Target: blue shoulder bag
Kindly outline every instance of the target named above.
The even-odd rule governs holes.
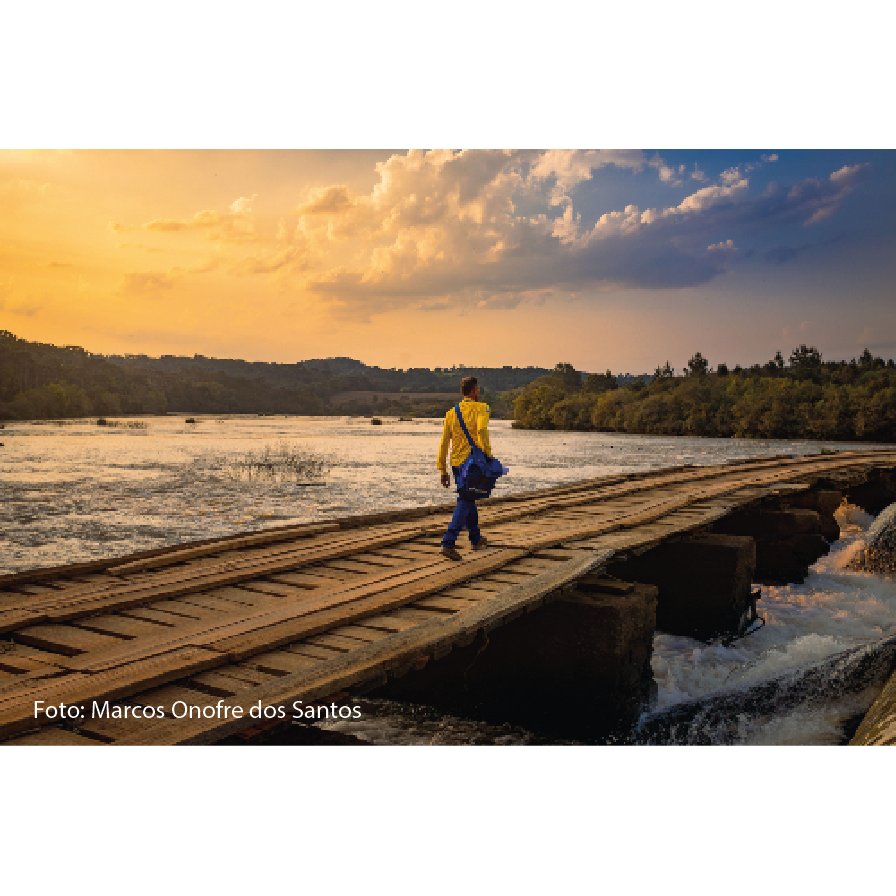
[[[454,409],[459,423],[467,439],[471,449],[471,453],[458,469],[456,480],[458,492],[464,491],[470,498],[477,499],[488,498],[495,486],[497,478],[508,473],[510,469],[502,465],[496,458],[487,458],[482,450],[470,437],[458,404]]]

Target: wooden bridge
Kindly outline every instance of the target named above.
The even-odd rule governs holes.
[[[863,451],[800,457],[789,456],[702,467],[689,466],[591,480],[482,502],[480,520],[490,546],[453,563],[439,555],[439,544],[453,505],[342,519],[160,549],[128,557],[0,576],[0,739],[10,744],[164,744],[213,743],[260,724],[251,708],[310,705],[379,686],[441,661],[488,633],[553,600],[607,564],[709,526],[733,512],[779,496],[799,493],[823,483],[848,488],[896,467],[896,451]],[[204,717],[173,718],[172,706],[208,706]],[[92,718],[93,701],[118,708],[117,717]]]

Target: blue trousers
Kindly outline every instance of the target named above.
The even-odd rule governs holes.
[[[443,547],[453,547],[462,530],[468,528],[470,540],[473,545],[478,543],[481,537],[478,518],[478,512],[475,501],[467,495],[466,490],[458,491],[457,504],[451,521],[441,543]],[[458,468],[452,467],[456,483]]]

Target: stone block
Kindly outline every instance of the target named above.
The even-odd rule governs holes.
[[[765,584],[777,584],[800,583],[804,581],[808,573],[809,568],[815,561],[829,552],[830,547],[826,539],[820,534],[800,534],[776,541],[757,541],[757,564],[754,577],[757,582]]]
[[[675,542],[668,542],[631,559],[610,565],[607,572],[626,580],[655,585],[658,589],[657,628],[665,632],[708,640],[719,635],[738,632],[748,623],[752,615],[751,583],[756,562],[756,548],[753,538],[746,536],[710,534],[696,536]]]
[[[870,514],[876,515],[892,503],[896,502],[896,470],[875,470],[870,472],[864,483],[846,487],[843,491],[849,502],[857,505]]]
[[[626,594],[571,589],[550,602],[476,638],[470,646],[453,649],[447,656],[368,692],[370,696],[425,704],[495,723],[507,722],[571,738],[600,739],[627,729],[636,720],[655,686],[650,663],[656,616],[657,589],[648,585],[634,585]]]
[[[776,510],[762,508],[762,509],[733,514],[715,524],[714,531],[725,534],[750,536],[758,540],[774,541],[797,534],[806,534],[821,533],[821,521],[818,511],[800,508]]]
[[[834,515],[841,503],[843,496],[841,490],[823,489],[798,493],[784,498],[780,502],[788,508],[799,508],[813,510],[819,514],[821,533],[830,544],[836,541],[840,538],[840,529]]]

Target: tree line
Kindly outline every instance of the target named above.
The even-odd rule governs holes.
[[[745,368],[719,363],[713,371],[703,354],[696,352],[678,375],[667,361],[650,375],[641,376],[621,387],[612,373],[583,375],[567,363],[558,363],[551,374],[537,378],[518,393],[513,403],[514,427],[526,429],[549,429],[691,436],[896,442],[896,363],[873,356],[868,349],[851,361],[824,361],[817,348],[803,344],[794,350],[786,361],[780,351],[769,362]]]
[[[537,377],[550,373],[550,368],[491,368],[381,369],[346,357],[281,364],[195,356],[95,355],[78,346],[58,346],[24,340],[7,331],[0,331],[0,419],[46,419],[178,412],[264,414],[370,414],[426,416],[443,414],[454,402],[441,399],[398,400],[385,397],[390,393],[458,392],[462,376],[477,375],[495,404],[496,416],[511,416],[512,407],[503,390],[520,388]],[[331,396],[345,391],[377,391],[384,397],[377,401],[361,401],[335,408],[328,403]]]

